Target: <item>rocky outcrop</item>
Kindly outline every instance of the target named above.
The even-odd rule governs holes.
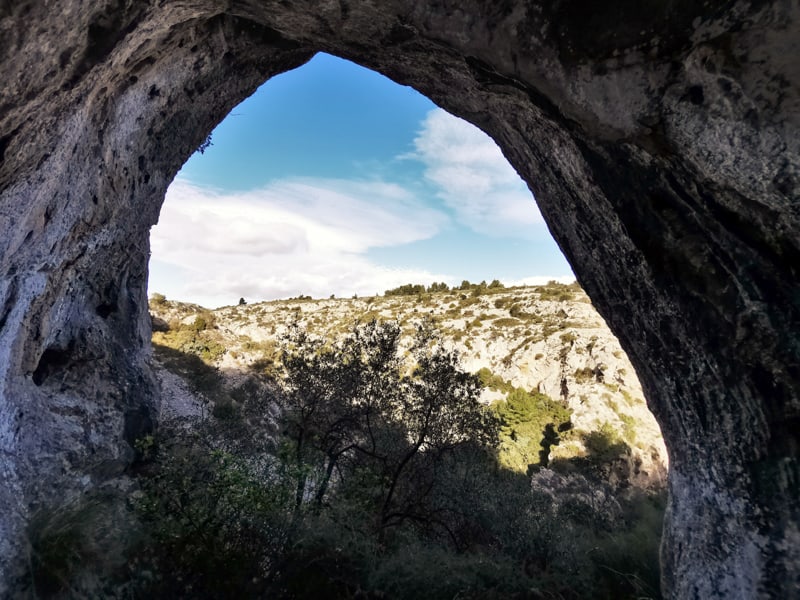
[[[150,303],[153,324],[161,324],[153,339],[154,344],[200,356],[216,368],[229,388],[241,386],[257,372],[274,373],[282,341],[293,324],[332,342],[351,332],[355,323],[375,319],[401,325],[401,349],[410,347],[418,326],[426,319],[433,324],[438,341],[457,352],[462,369],[476,374],[484,370],[487,382],[480,400],[486,404],[505,399],[511,386],[543,393],[571,409],[571,437],[552,447],[551,458],[570,459],[588,454],[582,436],[608,427],[627,445],[630,468],[623,469],[623,483],[639,489],[664,490],[668,459],[661,432],[647,406],[634,369],[614,336],[577,285],[552,284],[548,286],[466,291],[458,290],[419,295],[316,300],[294,299],[225,307],[214,310],[168,300]],[[186,416],[199,405],[177,385],[175,374],[158,369],[162,391],[161,420]],[[205,401],[219,402],[219,393],[215,390]],[[199,318],[206,324],[201,333],[196,331]],[[193,375],[178,368],[177,373],[187,379]],[[195,335],[181,336],[187,329]]]
[[[148,367],[149,343],[145,289],[149,227],[156,221],[165,190],[176,171],[230,108],[272,75],[300,65],[320,49],[358,62],[415,88],[491,134],[536,195],[543,215],[582,283],[632,359],[670,452],[670,499],[663,556],[665,594],[674,598],[792,597],[800,585],[799,433],[800,429],[800,134],[799,6],[787,1],[604,3],[558,0],[551,2],[313,2],[104,0],[99,2],[0,2],[0,368],[0,581],[9,586],[27,515],[50,498],[68,496],[121,470],[130,454],[130,441],[152,425],[154,380]]]

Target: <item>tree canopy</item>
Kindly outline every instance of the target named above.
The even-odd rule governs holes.
[[[433,519],[446,528],[440,516],[449,501],[440,472],[444,463],[465,452],[492,450],[498,443],[499,422],[490,410],[479,403],[481,384],[477,377],[458,368],[458,356],[435,342],[430,327],[421,326],[406,358],[401,355],[399,327],[394,324],[373,322],[358,326],[340,342],[331,346],[299,329],[292,335],[281,359],[286,373],[283,380],[284,456],[293,462],[296,484],[295,507],[298,511],[310,503],[320,507],[334,494],[359,497],[370,509],[378,531],[409,521],[431,523]]]

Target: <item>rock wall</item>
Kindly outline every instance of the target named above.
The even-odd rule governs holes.
[[[792,597],[800,593],[800,467],[800,204],[800,6],[791,0],[596,3],[579,0],[423,2],[208,0],[37,1],[0,2],[0,235],[0,593],[11,585],[21,551],[25,519],[35,507],[80,491],[122,470],[131,454],[130,441],[152,426],[156,384],[148,366],[149,336],[145,294],[149,227],[156,221],[166,187],[188,156],[232,107],[272,75],[300,65],[319,50],[348,58],[419,90],[446,109],[487,130],[535,193],[544,217],[582,284],[622,343],[635,365],[670,452],[670,500],[663,553],[665,595],[676,598]]]

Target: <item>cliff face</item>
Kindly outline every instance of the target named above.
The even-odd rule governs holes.
[[[512,386],[540,392],[571,409],[572,438],[552,448],[551,458],[569,458],[587,454],[580,435],[609,428],[630,447],[630,469],[622,475],[626,481],[617,483],[662,491],[665,485],[668,460],[660,430],[646,403],[634,369],[612,333],[579,287],[559,285],[494,290],[477,295],[459,290],[424,295],[325,300],[289,300],[223,308],[211,311],[176,302],[151,303],[151,314],[162,330],[172,326],[172,332],[154,334],[154,343],[201,356],[216,367],[231,388],[241,384],[250,374],[273,370],[281,340],[292,323],[331,342],[350,332],[355,323],[374,319],[400,324],[404,333],[403,346],[410,346],[417,325],[429,319],[443,345],[458,351],[463,370],[482,374],[486,383],[481,400],[487,404],[505,399]],[[170,373],[158,370],[167,394],[162,403],[162,419],[210,411],[202,402],[202,394],[186,394]],[[202,319],[206,328],[195,336],[191,334],[197,319]],[[219,400],[213,394],[206,401]]]
[[[414,87],[451,112],[480,126],[494,138],[537,196],[540,209],[583,286],[630,356],[670,452],[670,499],[664,548],[664,590],[671,597],[792,597],[800,585],[798,436],[800,431],[800,212],[800,64],[797,60],[800,7],[792,2],[680,2],[603,4],[562,0],[554,2],[318,2],[266,3],[247,0],[171,2],[129,0],[37,2],[0,2],[0,323],[0,595],[19,552],[26,515],[43,501],[72,494],[124,468],[131,439],[152,425],[154,380],[147,364],[149,341],[145,287],[149,231],[174,173],[230,108],[275,74],[299,65],[320,49],[355,61]]]

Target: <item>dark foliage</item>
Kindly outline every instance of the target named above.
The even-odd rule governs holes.
[[[412,347],[403,352],[397,326],[373,323],[357,326],[341,341],[332,345],[296,329],[284,342],[281,374],[268,381],[252,377],[233,390],[220,390],[227,398],[228,412],[191,429],[177,428],[139,441],[138,492],[117,502],[127,508],[128,533],[118,535],[124,559],[111,564],[98,541],[102,529],[86,510],[59,511],[31,531],[33,566],[29,579],[40,596],[71,594],[75,597],[184,598],[549,598],[653,598],[658,596],[657,548],[663,504],[645,496],[614,497],[609,487],[593,482],[605,460],[619,456],[617,439],[589,439],[590,458],[534,478],[502,468],[497,461],[498,419],[478,402],[479,377],[461,371],[456,355],[437,344],[431,330],[423,326]],[[504,416],[505,428],[524,428],[525,414],[538,411],[543,400],[532,396],[510,404]],[[95,582],[81,588],[81,573],[94,573]],[[282,410],[278,424],[270,410],[278,397]],[[551,473],[549,485],[536,478]]]

